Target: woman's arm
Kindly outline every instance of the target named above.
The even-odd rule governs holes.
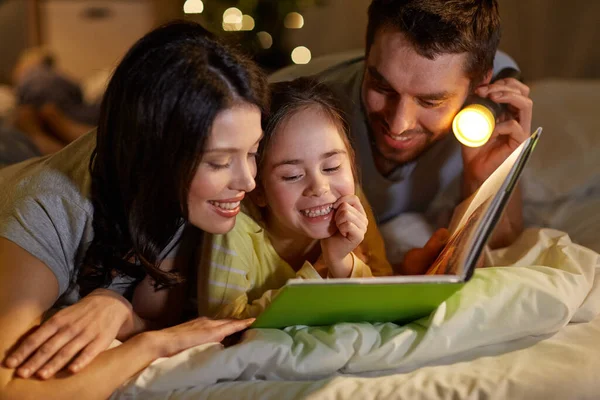
[[[15,244],[0,237],[0,327],[0,354],[4,364],[0,368],[0,399],[49,399],[58,398],[105,399],[119,386],[129,378],[159,357],[172,355],[190,347],[211,341],[220,341],[226,336],[247,327],[253,321],[215,321],[199,319],[161,331],[149,332],[135,336],[122,345],[102,353],[80,372],[74,375],[65,372],[55,378],[46,380],[24,379],[17,377],[14,370],[5,366],[5,359],[10,349],[14,347],[22,337],[39,323],[44,312],[53,305],[58,295],[58,284],[54,275],[46,265]]]

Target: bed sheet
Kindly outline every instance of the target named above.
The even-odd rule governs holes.
[[[568,393],[568,398],[588,398],[600,389],[600,255],[571,242],[567,234],[553,230],[527,230],[513,246],[490,253],[497,265],[516,265],[512,268],[498,267],[478,270],[470,282],[429,317],[404,326],[392,324],[340,324],[330,327],[291,327],[284,330],[249,330],[241,344],[224,349],[218,344],[208,344],[191,349],[170,358],[158,360],[117,391],[112,399],[127,398],[182,399],[191,398],[259,398],[263,399],[322,398],[508,398],[529,398],[552,397],[558,393]]]
[[[323,400],[344,399],[406,399],[417,400],[450,399],[498,399],[525,400],[548,399],[597,399],[600,392],[600,317],[590,322],[567,325],[554,335],[532,336],[510,342],[478,348],[467,354],[437,361],[437,365],[431,365],[409,372],[377,377],[339,376],[313,381],[255,381],[219,383],[208,387],[192,387],[170,392],[145,393],[143,398],[151,400],[165,399],[176,400],[202,399],[209,400],[236,399],[286,400],[299,399]]]

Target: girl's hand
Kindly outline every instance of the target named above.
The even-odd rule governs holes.
[[[230,319],[213,320],[203,317],[201,317],[182,324],[161,330],[148,332],[142,335],[152,336],[152,342],[160,357],[169,357],[189,348],[199,345],[212,342],[221,342],[228,336],[247,328],[254,322],[255,318],[243,319],[244,320]]]
[[[337,278],[348,277],[352,273],[353,263],[353,258],[350,253],[363,241],[368,225],[368,220],[364,209],[359,199],[356,195],[347,195],[338,199],[334,205],[335,213],[334,217],[336,226],[338,230],[335,234],[328,238],[321,240],[322,257],[329,270],[330,275]]]
[[[107,289],[97,289],[76,303],[61,310],[51,317],[25,338],[17,348],[8,355],[5,362],[8,367],[17,369],[16,374],[23,378],[27,378],[37,373],[38,377],[45,379],[50,378],[68,364],[69,370],[73,373],[77,372],[91,361],[101,352],[106,349],[119,334],[122,329],[132,329],[136,319],[130,303],[119,294]]]

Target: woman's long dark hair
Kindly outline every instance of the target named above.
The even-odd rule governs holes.
[[[148,273],[160,287],[168,287],[183,281],[181,274],[164,272],[159,269],[161,254],[188,217],[187,201],[190,184],[198,165],[213,122],[218,112],[240,101],[258,106],[263,113],[267,113],[269,94],[265,77],[254,63],[222,44],[200,25],[187,22],[174,22],[156,29],[139,40],[128,52],[115,70],[103,98],[97,134],[97,145],[90,164],[92,182],[91,193],[94,210],[94,238],[85,256],[83,269],[78,278],[81,296],[96,288],[109,285],[115,272],[141,279]]]

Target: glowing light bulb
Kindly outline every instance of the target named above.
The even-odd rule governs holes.
[[[454,118],[452,126],[456,138],[464,145],[470,147],[479,147],[485,144],[489,139],[495,127],[495,117],[492,111],[487,107],[481,104],[470,104],[461,110]]]

